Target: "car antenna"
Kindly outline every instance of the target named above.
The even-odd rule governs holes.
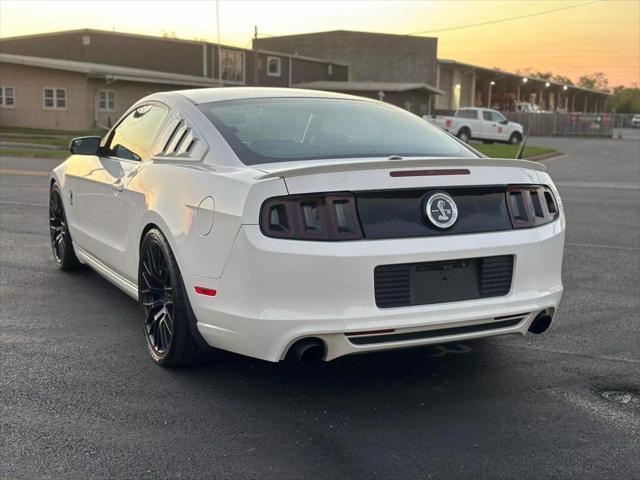
[[[520,145],[520,147],[515,157],[517,159],[522,159],[525,146],[528,139],[532,124],[533,124],[533,120],[528,124],[526,133],[524,138]],[[535,116],[534,119],[536,118]]]

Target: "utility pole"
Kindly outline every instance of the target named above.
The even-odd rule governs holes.
[[[259,85],[258,74],[258,50],[257,45],[258,33],[258,29],[257,24],[254,28],[254,38],[253,42],[254,58],[253,73],[254,85],[257,86]]]
[[[220,29],[219,6],[219,0],[216,0],[215,4],[216,6],[216,17],[217,39],[217,54],[218,76],[218,84],[220,88],[223,87],[222,72],[221,54],[220,41]]]

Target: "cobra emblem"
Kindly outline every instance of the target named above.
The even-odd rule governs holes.
[[[451,212],[451,208],[447,209],[446,206],[447,205],[445,201],[441,199],[437,201],[437,205],[436,206],[440,213],[438,217],[439,222],[440,221],[445,221],[449,220]]]
[[[456,222],[458,218],[458,208],[453,198],[447,192],[441,191],[431,193],[422,201],[423,214],[431,225],[441,229],[446,229],[452,227]]]

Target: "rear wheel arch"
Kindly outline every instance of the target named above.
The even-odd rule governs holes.
[[[164,233],[160,227],[154,223],[147,223],[143,228],[141,232],[139,238],[138,247],[138,251],[139,253],[141,249],[146,235],[151,229],[156,229],[160,231],[164,236]],[[166,234],[165,237],[166,239]]]
[[[471,131],[470,127],[466,126],[463,126],[458,130],[457,137],[460,138],[462,137],[464,133],[466,133],[469,140],[472,138]]]
[[[137,239],[136,258],[136,265],[139,260],[140,254],[145,237],[150,230],[155,229],[159,231],[166,240],[170,247],[173,255],[179,268],[184,272],[183,267],[183,262],[182,262],[176,245],[170,233],[171,229],[164,223],[160,217],[156,214],[145,218],[141,223],[142,227],[138,231]]]
[[[138,242],[136,251],[135,264],[137,269],[139,264],[142,247],[146,236],[148,232],[154,229],[158,230],[168,244],[172,254],[179,269],[182,274],[189,274],[189,269],[185,269],[186,265],[182,258],[179,250],[171,234],[171,229],[163,220],[159,215],[153,212],[148,212],[153,214],[146,218],[141,223],[142,227],[139,231],[137,242]]]
[[[521,132],[515,131],[516,132],[512,132],[509,138],[508,143],[512,144],[513,145],[517,145],[521,143],[523,139],[523,136]]]

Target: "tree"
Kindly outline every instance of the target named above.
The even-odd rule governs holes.
[[[574,85],[573,81],[568,77],[567,76],[559,75],[553,75],[551,78],[552,81],[559,83],[570,85]]]
[[[539,72],[534,72],[532,75],[533,77],[547,80],[551,80],[553,77],[553,73],[549,71],[544,72],[538,71]]]
[[[549,71],[536,71],[529,67],[526,67],[515,70],[517,74],[522,76],[541,79],[547,80],[551,80],[557,82],[566,84],[573,85],[573,83],[570,78],[562,75],[556,75]]]
[[[610,101],[610,105],[613,111],[617,113],[635,113],[640,112],[640,88],[624,88],[613,95]]]
[[[527,77],[529,76],[533,76],[532,69],[531,67],[523,67],[525,68],[520,68],[515,71],[516,74]]]
[[[594,72],[594,73],[581,76],[578,81],[578,86],[589,89],[604,90],[608,89],[609,82],[606,76],[603,72]]]

